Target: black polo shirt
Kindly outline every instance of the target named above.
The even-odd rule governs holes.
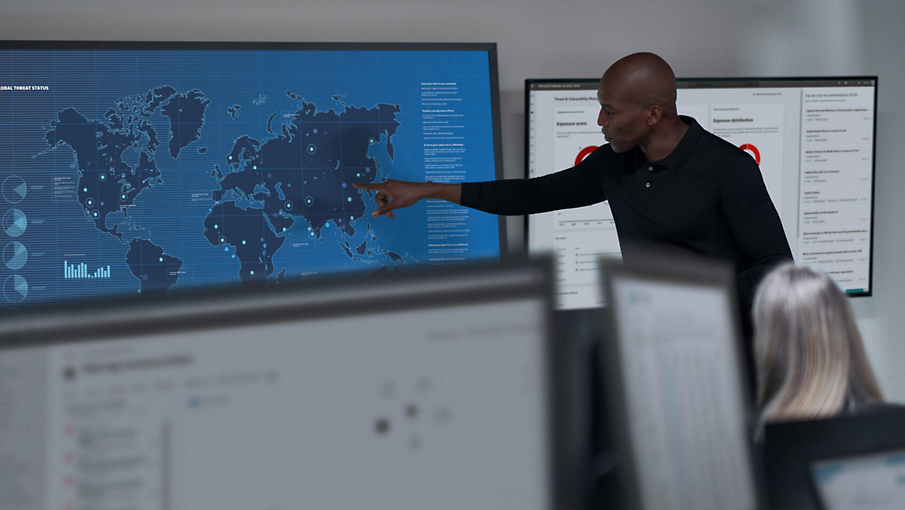
[[[608,200],[626,261],[632,256],[625,248],[634,245],[663,245],[707,257],[729,260],[735,265],[741,307],[745,312],[750,308],[757,283],[770,267],[779,262],[791,260],[792,255],[778,215],[765,187],[759,167],[749,154],[730,143],[706,131],[692,118],[682,116],[689,128],[673,152],[661,161],[647,162],[639,146],[622,154],[616,154],[608,144],[600,147],[575,167],[539,178],[462,184],[461,205],[496,214],[519,215],[584,206]]]

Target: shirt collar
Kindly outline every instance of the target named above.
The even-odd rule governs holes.
[[[704,131],[694,118],[680,115],[679,118],[689,126],[687,131],[674,150],[666,157],[658,161],[652,163],[652,166],[662,167],[677,173],[691,157],[696,146]],[[646,161],[640,147],[634,148],[636,158],[642,161]]]

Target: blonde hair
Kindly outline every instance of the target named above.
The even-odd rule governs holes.
[[[755,296],[753,315],[755,331],[754,349],[758,376],[758,403],[761,408],[761,422],[814,419],[837,416],[867,403],[882,402],[882,396],[866,355],[853,313],[846,296],[829,276],[808,266],[789,263],[780,266],[769,273],[761,283]]]

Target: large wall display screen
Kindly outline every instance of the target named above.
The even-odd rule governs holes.
[[[394,221],[369,216],[376,207],[373,196],[351,185],[388,179],[447,182],[492,180],[501,176],[496,46],[492,44],[313,44],[0,42],[0,177],[3,221],[0,308],[111,294],[165,295],[186,288],[231,282],[248,287],[351,270],[394,272],[412,265],[458,264],[467,260],[499,257],[503,231],[498,217],[434,200],[418,204]]]
[[[812,78],[678,79],[678,114],[694,117],[704,128],[748,151],[759,165],[769,193],[779,213],[795,259],[826,271],[851,296],[870,296],[872,273],[872,231],[877,77]],[[600,106],[596,98],[598,79],[526,80],[526,176],[541,176],[574,166],[605,141],[596,120]],[[527,239],[529,252],[553,251],[557,253],[557,306],[562,309],[588,308],[602,305],[596,262],[597,255],[619,256],[620,248],[613,219],[606,201],[597,205],[530,216],[527,223]]]

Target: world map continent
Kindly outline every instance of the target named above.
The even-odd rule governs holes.
[[[336,228],[341,234],[341,253],[354,260],[381,255],[393,262],[404,262],[409,257],[376,247],[369,224],[364,240],[349,244],[356,232],[355,223],[366,214],[364,196],[351,184],[374,182],[380,163],[368,154],[373,144],[380,144],[392,161],[394,154],[392,139],[398,128],[399,105],[379,104],[371,108],[347,106],[323,111],[298,98],[299,108],[274,130],[272,126],[276,112],[267,121],[267,136],[258,139],[245,135],[236,139],[230,152],[224,156],[225,172],[217,165],[211,174],[219,188],[212,192],[214,203],[200,228],[206,240],[213,246],[232,246],[239,261],[238,277],[244,287],[263,286],[274,272],[273,256],[283,245],[297,219],[307,222],[307,237],[323,243],[323,228]],[[125,262],[139,282],[142,297],[162,297],[178,280],[184,261],[145,238],[128,213],[142,191],[165,184],[155,161],[161,153],[176,161],[182,149],[202,138],[206,111],[211,102],[201,90],[193,89],[181,94],[171,86],[161,86],[142,94],[122,97],[99,119],[90,120],[73,107],[60,110],[43,137],[50,151],[67,145],[72,150],[79,179],[77,198],[86,216],[98,231],[111,235],[125,246]],[[169,120],[165,152],[158,152],[161,141],[151,118],[156,112]],[[131,165],[124,156],[130,149],[139,155]],[[281,282],[285,269],[278,275]],[[289,98],[298,97],[287,91]]]
[[[263,285],[274,270],[272,257],[282,244],[282,236],[300,217],[308,222],[309,236],[322,241],[321,230],[327,226],[334,226],[350,238],[356,234],[354,222],[364,215],[366,207],[363,197],[351,184],[372,182],[376,173],[376,161],[368,156],[370,146],[383,140],[388,154],[392,159],[394,152],[392,139],[400,125],[395,116],[401,111],[399,105],[380,104],[373,108],[346,106],[338,114],[335,110],[317,111],[314,104],[302,101],[301,106],[273,137],[263,142],[247,136],[239,137],[227,157],[228,173],[214,172],[221,188],[214,192],[215,205],[204,223],[204,234],[213,245],[233,245],[242,265],[239,276],[245,286]],[[237,201],[261,202],[261,207],[239,208]],[[355,256],[343,245],[347,256]],[[399,255],[386,251],[391,259]]]

